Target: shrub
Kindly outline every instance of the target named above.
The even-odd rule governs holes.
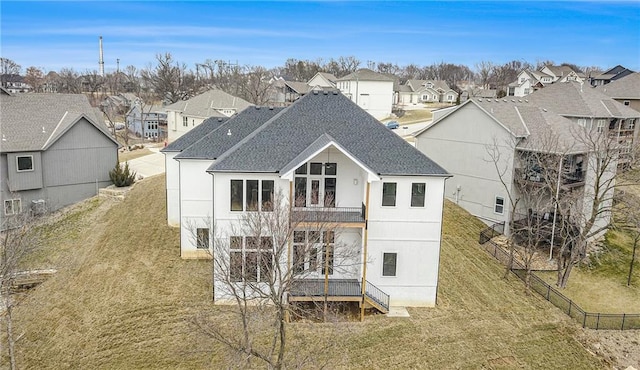
[[[136,172],[130,170],[127,162],[122,167],[118,162],[113,169],[109,171],[109,177],[116,187],[124,187],[132,185],[135,181]]]

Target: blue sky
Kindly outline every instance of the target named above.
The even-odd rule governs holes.
[[[153,61],[157,53],[171,52],[175,59],[193,68],[195,63],[217,59],[268,67],[283,65],[287,58],[310,59],[355,56],[365,64],[369,61],[425,65],[441,61],[472,66],[482,60],[503,63],[512,60],[569,62],[581,65],[595,65],[607,68],[619,64],[640,71],[640,2],[522,2],[503,1],[495,2],[336,2],[210,2],[198,1],[176,2],[163,1],[123,2],[90,1],[80,2],[17,2],[3,0],[0,5],[0,54],[25,68],[34,65],[48,71],[68,67],[81,71],[98,69],[98,36],[104,37],[105,71],[114,71],[119,57],[121,69],[128,64],[143,68]]]

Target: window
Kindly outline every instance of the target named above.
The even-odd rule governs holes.
[[[411,207],[424,207],[425,199],[425,183],[412,183]]]
[[[526,95],[530,94],[530,88],[525,88],[524,91],[524,95]]]
[[[197,245],[196,245],[198,249],[208,249],[209,247],[209,229],[207,228],[197,228]]]
[[[307,194],[306,190],[307,184],[307,178],[303,177],[295,177],[294,184],[295,199],[295,203],[296,207],[306,207],[306,202]]]
[[[310,174],[313,175],[322,175],[322,163],[312,163],[314,162],[310,163]]]
[[[583,127],[586,127],[586,119],[582,118],[581,118],[579,119],[578,119],[577,123]]]
[[[21,213],[21,200],[19,199],[10,199],[4,201],[4,211],[5,215],[12,215]]]
[[[183,117],[183,126],[186,127],[188,126],[188,117],[184,116],[186,117]]]
[[[305,163],[299,167],[295,170],[295,174],[307,174],[307,164]]]
[[[504,210],[504,198],[500,197],[496,197],[495,200],[494,212],[499,214],[503,214]]]
[[[239,282],[243,281],[248,282],[263,282],[269,280],[273,270],[273,239],[270,237],[244,237],[245,242],[243,245],[243,237],[239,236],[232,236],[230,239],[230,257],[229,272],[231,281]]]
[[[274,184],[274,180],[262,180],[262,198],[261,202],[262,206],[262,211],[273,211],[273,204]]]
[[[33,163],[33,156],[29,155],[27,156],[18,156],[16,157],[17,167],[17,171],[19,172],[28,171],[32,171],[34,170]]]
[[[334,176],[337,174],[337,164],[335,163],[326,163],[325,166],[325,175]]]
[[[396,183],[383,183],[383,191],[382,206],[395,206],[396,204]]]
[[[230,191],[231,201],[231,211],[243,211],[243,180],[231,180],[231,187]]]
[[[605,124],[606,124],[606,120],[602,119],[599,119],[597,123],[597,132],[600,133],[604,132]]]
[[[258,211],[258,180],[246,180],[246,211]]]
[[[383,253],[383,267],[382,276],[385,276],[392,277],[396,276],[397,257],[397,253]]]
[[[324,192],[325,190],[324,199],[324,206],[327,207],[335,207],[336,180],[336,178],[325,178],[325,185]]]

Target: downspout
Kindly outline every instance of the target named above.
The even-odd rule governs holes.
[[[215,201],[215,190],[214,192],[215,184],[215,178],[212,172],[210,174],[212,177],[212,208],[211,212],[212,216],[210,225],[210,235],[212,235],[211,241],[212,271],[212,301],[215,302],[215,258],[214,254],[215,248],[215,205],[214,207]]]
[[[363,265],[361,287],[362,301],[361,305],[360,320],[363,321],[364,319],[365,300],[366,290],[366,282],[367,262],[368,240],[368,222],[370,190],[370,182],[367,182],[365,201],[365,224],[364,228],[363,249]]]
[[[553,257],[552,254],[554,244],[555,234],[555,230],[557,214],[558,203],[560,187],[561,182],[562,168],[564,157],[560,157],[559,170],[557,182],[555,202],[554,203],[554,214],[552,224],[552,231],[550,245],[550,249],[549,260],[552,260]]]

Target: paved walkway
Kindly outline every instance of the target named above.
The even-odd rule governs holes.
[[[149,147],[148,149],[154,153],[128,161],[129,166],[131,170],[135,171],[139,177],[143,178],[163,173],[165,172],[165,159],[163,154],[159,152],[160,148],[155,148]]]

